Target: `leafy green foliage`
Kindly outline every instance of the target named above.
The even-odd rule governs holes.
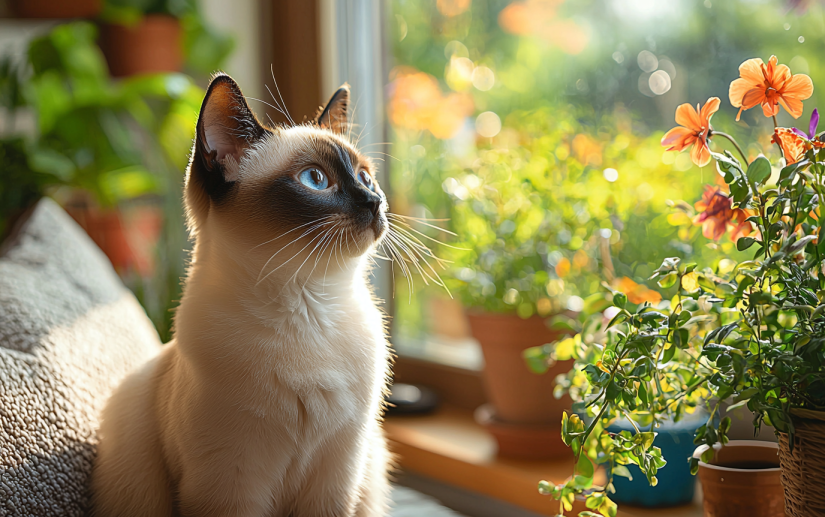
[[[579,419],[564,415],[562,437],[582,464],[581,455],[606,465],[613,475],[625,474],[615,466],[636,463],[652,485],[656,484],[656,472],[666,464],[653,443],[656,425],[666,420],[678,420],[709,399],[713,401],[707,423],[696,430],[695,443],[704,447],[700,459],[711,461],[714,443],[727,444],[730,418],[716,419],[720,402],[729,401],[732,407],[745,406],[754,413],[754,425],[758,431],[763,422],[786,434],[794,435],[793,408],[825,410],[825,282],[820,242],[820,193],[825,167],[825,152],[812,146],[801,163],[783,169],[775,186],[766,184],[772,168],[762,156],[745,168],[730,154],[713,154],[733,194],[738,185],[749,190],[734,206],[754,214],[750,219],[759,230],[758,237],[741,237],[736,246],[742,251],[758,244],[752,260],[742,261],[726,272],[684,263],[678,258],[666,258],[652,276],[662,288],[676,288],[676,295],[669,301],[630,307],[622,293],[607,293],[613,304],[611,321],[597,313],[586,320],[580,335],[524,352],[533,363],[573,358],[576,366],[569,374],[557,378],[558,390],[570,392],[580,412],[591,420],[586,430]],[[612,486],[594,487],[588,470],[577,467],[571,479],[578,480],[566,492],[555,490],[550,493],[557,499],[572,492],[585,495],[589,504],[595,505]],[[637,431],[614,434],[603,431],[611,421],[621,417],[629,418]],[[697,472],[699,459],[690,458],[692,472]]]
[[[105,62],[96,43],[97,31],[91,23],[77,22],[58,26],[30,43],[25,61],[7,56],[0,58],[0,105],[8,115],[0,145],[0,156],[4,172],[0,177],[0,236],[7,228],[9,221],[42,196],[48,194],[59,196],[66,187],[88,191],[99,205],[107,207],[141,196],[161,197],[165,203],[166,221],[158,251],[160,266],[154,279],[126,278],[155,323],[162,337],[168,339],[171,326],[171,308],[178,297],[183,266],[182,249],[187,245],[180,214],[179,188],[194,134],[195,123],[203,92],[184,74],[161,74],[114,81],[109,77]],[[15,126],[17,119],[30,122]]]

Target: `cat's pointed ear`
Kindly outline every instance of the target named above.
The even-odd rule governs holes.
[[[238,179],[240,163],[245,152],[255,143],[269,134],[270,130],[262,126],[249,108],[241,90],[232,78],[224,74],[219,74],[212,79],[202,104],[196,128],[195,143],[185,181],[185,201],[190,229],[196,231],[200,223],[204,221],[212,203],[220,203],[232,189]]]
[[[334,132],[341,134],[347,131],[349,123],[348,116],[348,110],[350,94],[350,89],[348,84],[344,84],[334,93],[325,107],[316,118],[317,125],[323,129],[329,129]]]
[[[220,74],[213,77],[203,101],[197,125],[195,150],[207,174],[220,174],[220,178],[212,179],[232,182],[237,179],[238,167],[245,151],[253,144],[265,136],[268,130],[260,124],[255,115],[250,109],[240,88],[229,75]]]

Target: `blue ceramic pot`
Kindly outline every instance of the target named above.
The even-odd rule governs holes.
[[[696,479],[690,472],[688,460],[692,455],[696,447],[693,442],[694,435],[697,428],[706,423],[707,413],[698,410],[692,415],[688,415],[677,423],[670,422],[664,423],[656,430],[657,434],[653,445],[660,447],[663,456],[667,461],[667,465],[657,472],[658,484],[654,487],[649,485],[646,477],[635,463],[627,466],[633,476],[632,480],[618,476],[612,477],[616,493],[609,496],[617,502],[630,505],[646,507],[665,507],[689,504],[694,498]],[[608,429],[611,433],[626,430],[634,432],[632,425],[625,419],[614,422]]]

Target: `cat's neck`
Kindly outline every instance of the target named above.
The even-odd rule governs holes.
[[[334,317],[341,314],[337,309],[370,295],[366,280],[366,259],[358,258],[342,263],[340,258],[325,258],[317,263],[312,256],[302,267],[300,262],[275,270],[278,264],[270,264],[268,271],[263,271],[258,261],[250,261],[248,255],[215,239],[202,239],[196,244],[181,303],[178,312],[178,319],[198,319],[203,326],[223,326],[230,322],[240,331],[239,325],[261,326],[276,328],[286,322],[295,325],[329,326],[335,324]]]

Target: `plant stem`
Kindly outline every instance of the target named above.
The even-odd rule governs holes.
[[[784,152],[780,143],[777,138],[776,142],[775,142],[780,151],[780,157],[784,157]],[[772,116],[775,132],[778,127],[778,123],[775,115]]]
[[[743,151],[739,145],[732,136],[726,133],[714,130],[710,135],[717,135],[725,138],[730,141],[739,153],[743,160],[745,165],[749,165],[748,159]]]

